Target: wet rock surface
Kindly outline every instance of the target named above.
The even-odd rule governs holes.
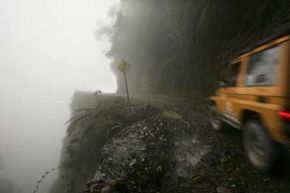
[[[102,160],[94,178],[95,182],[102,181],[114,180],[126,186],[127,192],[173,192],[178,190],[180,184],[180,180],[189,180],[191,173],[188,169],[198,163],[202,148],[194,147],[196,140],[183,139],[178,142],[177,138],[185,136],[181,135],[188,133],[187,131],[191,129],[189,124],[178,120],[173,120],[164,116],[158,112],[156,112],[146,119],[137,122],[127,127],[121,128],[108,142],[104,147],[101,154]],[[145,110],[153,108],[147,104]],[[197,152],[192,152],[193,148]],[[183,151],[187,149],[190,151]],[[193,153],[200,153],[195,155]],[[91,192],[98,192],[99,190]]]
[[[78,192],[91,193],[103,192],[158,193],[168,193],[172,192],[183,193],[191,192],[197,193],[290,193],[290,180],[286,177],[267,177],[254,170],[247,161],[244,155],[239,132],[230,131],[223,133],[218,133],[210,128],[206,112],[206,102],[199,100],[187,100],[152,97],[152,100],[142,101],[138,100],[129,105],[121,100],[107,108],[102,109],[90,123],[88,128],[78,128],[80,132],[73,131],[70,137],[82,136],[82,142],[74,144],[72,148],[74,155],[63,159],[60,174],[61,184],[58,180],[54,193]],[[99,130],[104,127],[108,134],[101,144],[96,136]],[[105,115],[111,124],[100,123]],[[78,182],[75,186],[69,189],[67,185]],[[65,168],[69,162],[73,167]],[[85,130],[90,129],[95,132],[89,132]]]
[[[206,193],[210,192],[217,193],[280,192],[289,192],[289,187],[288,180],[284,178],[271,178],[264,176],[253,169],[248,163],[244,155],[241,140],[241,136],[239,132],[229,130],[224,133],[218,133],[212,130],[208,123],[205,104],[201,101],[187,101],[197,108],[193,109],[188,108],[190,105],[185,106],[178,102],[171,101],[170,105],[159,106],[160,112],[157,112],[147,119],[141,121],[120,130],[104,148],[102,156],[104,158],[94,178],[94,179],[115,180],[126,186],[125,192],[187,192]]]

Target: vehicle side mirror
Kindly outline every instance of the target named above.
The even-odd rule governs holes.
[[[227,86],[226,85],[225,81],[219,81],[218,83],[219,87],[223,88]]]

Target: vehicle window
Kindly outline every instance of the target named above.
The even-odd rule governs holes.
[[[227,85],[229,87],[233,87],[237,86],[238,77],[240,69],[240,63],[237,63],[233,65],[232,66],[230,70],[230,74],[229,79]]]
[[[278,63],[278,47],[274,47],[274,48],[269,49],[255,54],[250,57],[249,63],[248,65],[247,72],[245,80],[245,85],[248,86],[270,86],[276,84],[276,80],[277,72],[276,68]]]

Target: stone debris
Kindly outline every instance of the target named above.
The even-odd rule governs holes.
[[[232,193],[230,189],[223,187],[218,187],[217,189],[217,193]]]
[[[188,124],[179,119],[171,119],[155,111],[150,111],[153,112],[149,118],[138,121],[131,125],[124,127],[118,127],[118,131],[105,145],[101,154],[102,160],[96,173],[93,181],[87,184],[86,193],[95,193],[100,192],[104,185],[101,183],[115,179],[117,183],[122,181],[123,189],[127,190],[131,193],[137,192],[148,193],[165,192],[177,190],[179,185],[185,189],[191,186],[187,184],[192,182],[190,177],[191,173],[188,169],[196,164],[200,158],[205,153],[200,153],[203,149],[199,144],[198,140],[192,138],[189,134],[191,129]],[[184,150],[191,152],[196,151],[196,160],[191,159],[195,155],[184,154]],[[130,107],[130,113],[138,114],[138,110]],[[176,163],[182,159],[182,163],[176,167]],[[147,104],[143,109],[152,109]],[[183,185],[178,184],[181,179],[183,180]],[[186,172],[180,174],[181,170]],[[117,192],[121,190],[113,189]],[[178,130],[172,128],[179,128]]]
[[[156,108],[150,105],[138,104],[127,105],[113,102],[108,100],[111,104],[110,108],[103,104],[104,109],[91,120],[79,125],[66,140],[68,145],[61,164],[60,176],[52,193],[61,193],[82,192],[89,193],[113,192],[136,193],[237,193],[255,192],[260,193],[272,193],[289,192],[289,181],[262,176],[250,166],[244,156],[240,135],[235,133],[218,133],[210,128],[209,123],[200,103],[194,104],[187,103],[183,104],[173,102],[163,108]],[[93,179],[84,186],[87,178]]]

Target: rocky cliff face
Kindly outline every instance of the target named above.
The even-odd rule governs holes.
[[[111,51],[107,54],[114,59],[113,67],[118,77],[118,89],[120,93],[124,91],[123,77],[116,68],[120,60],[124,59],[132,65],[128,75],[129,85],[131,93],[135,94],[146,93],[182,95],[187,95],[206,94],[212,91],[215,86],[216,79],[219,79],[223,69],[229,60],[235,55],[245,48],[252,45],[273,33],[282,26],[289,26],[290,18],[290,2],[286,0],[239,0],[235,1],[229,0],[161,0],[157,1],[153,0],[122,0],[121,8],[116,25],[115,33],[112,39],[113,45]]]

